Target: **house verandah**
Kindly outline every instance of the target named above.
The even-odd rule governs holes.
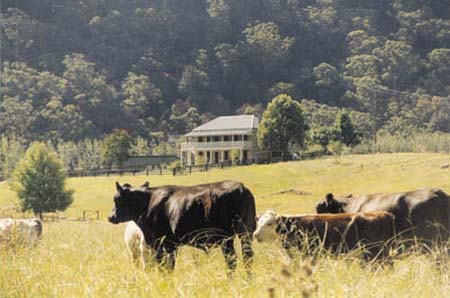
[[[257,156],[257,148],[256,135],[258,124],[258,118],[252,115],[233,116],[219,117],[197,128],[185,135],[185,142],[181,143],[180,148],[180,162],[184,165],[216,164],[230,162],[236,162],[245,163],[249,161],[254,161]]]

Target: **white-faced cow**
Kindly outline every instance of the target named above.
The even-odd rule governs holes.
[[[234,269],[236,265],[236,255],[233,244],[233,239],[236,234],[240,237],[244,262],[248,266],[254,254],[251,247],[252,234],[256,227],[254,198],[251,192],[241,183],[232,180],[214,183],[191,186],[172,186],[150,187],[146,184],[139,188],[126,187],[116,183],[117,192],[114,198],[114,208],[108,219],[113,224],[128,221],[134,221],[143,232],[146,242],[155,252],[156,261],[160,264],[164,264],[170,269],[174,268],[177,248],[181,245],[189,245],[205,250],[215,245],[221,245],[229,269]]]
[[[356,213],[352,214],[320,214],[287,216],[289,215],[278,215],[273,211],[268,210],[259,219],[257,223],[257,228],[254,234],[255,238],[259,241],[272,241],[276,239],[280,240],[283,247],[289,252],[289,248],[301,248],[316,249],[321,245],[326,249],[334,253],[346,252],[353,249],[360,247],[364,248],[364,257],[368,259],[387,256],[389,252],[389,245],[390,241],[394,236],[394,217],[391,213],[385,212]]]
[[[129,221],[127,224],[124,235],[124,238],[127,249],[133,260],[137,266],[140,262],[143,269],[146,269],[150,259],[151,252],[151,248],[147,244],[144,237],[143,233],[137,224],[133,221]]]
[[[396,231],[404,238],[411,238],[415,237],[427,243],[434,241],[448,240],[450,236],[450,198],[446,193],[439,189],[427,189],[396,193],[387,193],[373,194],[357,196],[349,195],[345,197],[337,197],[332,194],[328,194],[324,200],[316,205],[316,209],[317,213],[349,213],[356,212],[387,211],[395,215]]]
[[[33,219],[19,219],[5,218],[0,220],[0,244],[9,245],[35,245],[41,237],[42,233],[42,224],[41,220],[35,218]]]

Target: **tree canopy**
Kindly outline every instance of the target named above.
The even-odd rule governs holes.
[[[264,151],[265,150],[271,152],[271,154],[281,154],[287,157],[291,145],[296,145],[303,146],[305,135],[306,126],[304,120],[300,103],[294,100],[289,96],[285,94],[280,94],[269,103],[266,110],[263,114],[258,131],[258,141]]]
[[[19,161],[14,171],[12,188],[16,191],[23,211],[31,210],[42,218],[42,212],[64,211],[73,201],[73,190],[67,190],[65,187],[65,180],[67,176],[64,170],[62,163],[52,150],[42,143],[35,143],[29,147],[23,159]]]
[[[119,128],[126,129],[135,137],[149,138],[157,133],[181,134],[194,125],[220,115],[233,114],[266,104],[274,97],[284,93],[296,98],[313,100],[318,104],[371,115],[375,122],[365,125],[371,129],[363,132],[373,134],[380,129],[392,132],[417,130],[428,131],[448,131],[450,119],[445,117],[445,111],[429,107],[437,104],[423,105],[427,101],[450,101],[450,5],[449,1],[389,0],[342,1],[204,0],[107,1],[93,0],[41,0],[37,6],[35,0],[2,1],[1,18],[2,69],[0,107],[0,131],[8,137],[21,137],[26,140],[79,141],[85,139],[100,139]]]

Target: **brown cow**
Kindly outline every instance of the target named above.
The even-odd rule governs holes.
[[[328,194],[324,200],[316,205],[316,209],[317,213],[346,213],[380,211],[387,211],[392,213],[395,217],[396,231],[405,238],[409,239],[415,237],[422,240],[427,243],[434,240],[442,240],[447,241],[450,236],[450,197],[446,193],[439,189],[431,189],[427,188],[413,191],[394,193],[382,193],[357,196],[349,195],[345,197],[336,197],[332,194]]]
[[[283,215],[278,215],[273,211],[269,210],[261,216],[257,224],[257,228],[254,234],[255,238],[259,241],[273,240],[277,238],[281,240],[282,246],[286,249],[293,247],[302,248],[305,244],[305,238],[311,239],[313,243],[306,243],[317,247],[318,244],[322,244],[324,248],[334,253],[346,252],[361,246],[365,248],[364,258],[370,259],[388,255],[390,240],[395,236],[394,217],[391,213],[382,211],[378,212],[343,214],[322,214],[289,216]]]

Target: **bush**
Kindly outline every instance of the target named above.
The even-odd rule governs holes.
[[[178,172],[184,170],[184,167],[179,160],[173,162],[168,166],[168,170],[169,169],[173,171],[174,170]]]
[[[340,141],[331,141],[328,145],[328,151],[335,155],[339,155],[343,152],[344,146]]]
[[[203,156],[199,156],[201,155],[196,154],[195,159],[195,164],[198,165],[204,165],[205,163],[205,157]]]

